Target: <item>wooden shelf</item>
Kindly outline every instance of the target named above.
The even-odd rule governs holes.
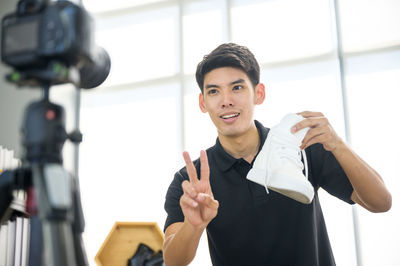
[[[140,243],[146,244],[156,252],[162,249],[164,236],[156,222],[116,222],[109,233],[95,257],[96,263],[100,266],[127,266],[128,259],[132,257]]]

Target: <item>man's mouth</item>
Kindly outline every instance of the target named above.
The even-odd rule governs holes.
[[[220,116],[222,119],[228,119],[232,118],[237,117],[241,114],[239,113],[234,113],[232,114],[228,114]]]

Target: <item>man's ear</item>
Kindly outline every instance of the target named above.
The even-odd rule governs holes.
[[[203,113],[207,113],[207,111],[204,100],[204,97],[202,93],[200,93],[199,96],[199,106],[200,108]]]
[[[265,87],[263,83],[260,83],[256,85],[255,90],[255,104],[259,105],[263,103],[265,99]]]

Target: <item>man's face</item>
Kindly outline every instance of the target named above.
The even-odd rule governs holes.
[[[254,88],[251,82],[245,72],[239,69],[230,67],[221,67],[213,70],[206,74],[204,80],[203,94],[199,95],[199,105],[203,113],[209,112],[210,117],[217,129],[219,136],[236,137],[246,133],[253,124],[253,114],[255,105],[263,103],[265,96],[265,90],[264,85],[260,83]]]

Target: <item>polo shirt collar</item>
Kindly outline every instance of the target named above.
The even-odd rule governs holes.
[[[215,148],[216,157],[215,155],[216,164],[220,169],[220,170],[224,172],[230,170],[237,161],[242,159],[237,159],[233,157],[225,151],[221,144],[219,140],[219,138],[217,138]],[[258,152],[260,151],[267,137],[267,135],[269,130],[262,125],[261,123],[256,120],[255,119],[255,124],[258,130],[261,145],[260,146]]]

